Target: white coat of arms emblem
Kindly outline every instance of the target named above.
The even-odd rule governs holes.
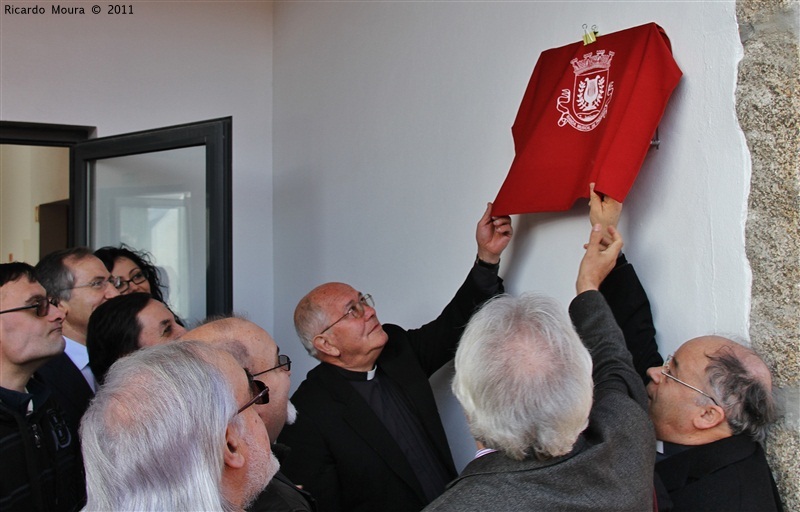
[[[614,53],[603,50],[599,50],[584,55],[582,59],[575,58],[571,60],[575,77],[572,92],[568,89],[563,89],[556,106],[561,115],[558,121],[558,126],[562,127],[567,124],[580,131],[587,132],[592,130],[606,117],[609,105],[614,89],[614,83],[609,80],[609,71]]]

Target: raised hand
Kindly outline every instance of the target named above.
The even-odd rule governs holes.
[[[623,246],[623,241],[621,235],[613,226],[609,226],[607,232],[611,238],[608,244],[603,244],[603,230],[602,225],[598,223],[593,226],[589,241],[586,247],[586,252],[580,264],[576,285],[576,290],[578,294],[588,290],[598,290],[600,285],[615,266],[617,258]]]
[[[478,256],[481,260],[491,264],[495,264],[499,262],[501,254],[510,242],[513,232],[510,216],[491,217],[492,203],[488,203],[486,210],[478,223],[476,231],[476,239],[478,246]]]

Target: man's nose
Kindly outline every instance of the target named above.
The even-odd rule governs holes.
[[[376,315],[376,311],[375,308],[367,304],[363,304],[364,311],[364,315],[365,320],[369,320],[372,317]]]
[[[48,321],[54,321],[63,322],[65,315],[63,311],[59,307],[51,305],[49,309],[47,317]]]
[[[650,367],[646,372],[649,377],[655,384],[659,384],[662,376],[661,371],[661,367]]]
[[[105,293],[104,295],[106,299],[110,299],[116,297],[120,295],[120,293],[117,289],[112,283],[108,283],[105,288]]]

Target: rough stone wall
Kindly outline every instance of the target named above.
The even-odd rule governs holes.
[[[738,117],[751,153],[752,173],[746,233],[746,250],[753,273],[750,335],[753,347],[771,367],[779,401],[784,410],[783,418],[771,430],[767,443],[767,452],[786,510],[800,511],[800,377],[800,221],[800,98],[798,94],[800,78],[800,3],[796,0],[737,0],[737,14],[744,53],[739,69],[736,97]]]

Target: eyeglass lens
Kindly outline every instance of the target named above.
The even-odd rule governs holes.
[[[262,382],[253,378],[253,377],[249,372],[245,370],[248,380],[250,389],[253,397],[236,412],[238,414],[255,404],[263,405],[269,403],[269,388]]]

